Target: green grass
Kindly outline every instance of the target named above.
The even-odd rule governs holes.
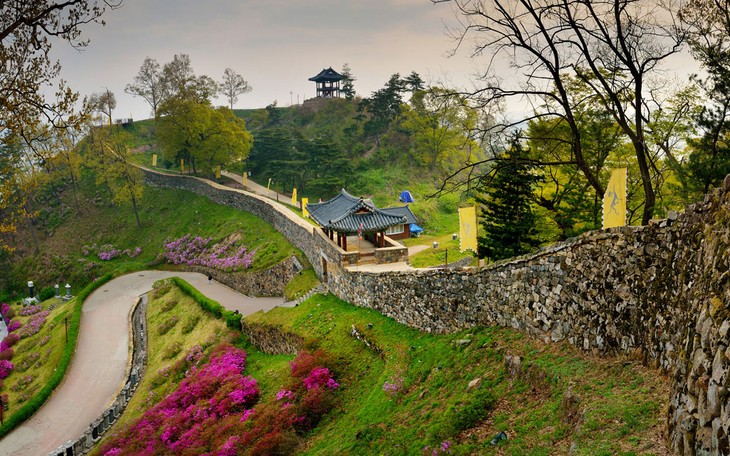
[[[307,345],[324,349],[336,358],[338,380],[342,385],[339,407],[311,435],[303,454],[421,454],[424,447],[435,448],[445,441],[451,442],[454,454],[568,454],[573,443],[577,454],[650,454],[661,451],[664,408],[668,391],[667,381],[660,373],[623,358],[593,359],[565,344],[543,344],[506,329],[478,328],[451,335],[426,334],[404,326],[373,311],[354,307],[331,296],[316,295],[295,308],[282,308],[245,317],[247,322],[273,325],[298,334],[308,341]],[[280,385],[290,357],[268,357],[246,346],[250,354],[249,373],[264,385],[263,394],[272,394]],[[561,401],[569,385],[580,398],[583,417],[576,430],[572,423],[562,423]],[[505,371],[504,358],[505,353],[519,354],[531,374],[528,379],[508,379]],[[383,352],[379,356],[349,334],[353,325]],[[488,443],[495,434],[504,429],[510,438],[495,448]],[[401,385],[395,394],[387,394],[383,388],[385,382]],[[468,383],[478,378],[479,386],[469,390]],[[454,343],[463,339],[471,340],[466,344]]]
[[[451,234],[439,236],[427,235],[423,235],[417,238],[412,238],[405,240],[404,244],[408,246],[417,245],[425,245],[429,248],[409,258],[411,265],[417,268],[444,266],[448,254],[448,262],[451,263],[466,257],[472,257],[471,265],[476,265],[477,261],[476,256],[469,250],[460,253],[459,239],[454,240]],[[435,250],[432,246],[434,241],[438,241],[439,245]]]
[[[316,287],[320,282],[315,271],[311,268],[303,270],[295,276],[286,286],[284,290],[284,296],[286,301],[292,301],[304,295],[309,291]]]

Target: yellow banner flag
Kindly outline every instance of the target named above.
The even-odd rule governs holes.
[[[184,173],[185,170],[184,165],[184,159],[181,159],[181,173]]]
[[[272,179],[270,178],[268,179],[267,188],[267,197],[269,194],[270,187],[271,181]]]
[[[627,185],[627,168],[619,168],[613,170],[603,199],[603,229],[622,226],[626,225],[626,217],[627,203],[626,199]]]
[[[303,217],[308,218],[309,216],[309,214],[307,210],[308,198],[302,198],[301,201],[302,209],[302,213]]]
[[[152,166],[155,167],[157,166],[157,154],[153,154],[152,157]]]
[[[291,204],[294,206],[297,206],[297,189],[295,188],[293,188]]]
[[[221,166],[219,165],[217,165],[215,171],[215,173],[216,179],[220,179],[221,175]]]
[[[477,230],[478,226],[477,224],[476,207],[472,206],[470,207],[459,208],[460,232],[460,251],[463,252],[468,249],[470,249],[476,253],[477,251]]]
[[[244,170],[243,175],[242,183],[244,187],[247,187],[248,183],[248,172]]]

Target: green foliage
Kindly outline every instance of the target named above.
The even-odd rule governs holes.
[[[539,245],[534,214],[531,207],[535,183],[540,179],[533,173],[532,167],[527,161],[527,152],[521,144],[518,138],[514,136],[509,150],[497,159],[494,178],[484,190],[485,195],[476,199],[484,208],[481,224],[483,235],[478,238],[480,257],[487,257],[494,260],[512,257],[529,252]]]
[[[205,312],[218,319],[224,320],[229,328],[240,330],[242,317],[239,313],[225,309],[220,303],[205,296],[187,282],[177,277],[173,277],[171,280],[181,291],[195,300]]]
[[[41,302],[53,298],[55,295],[55,288],[53,287],[44,287],[38,294],[38,298]]]
[[[230,109],[222,107],[214,108],[207,103],[202,103],[194,99],[174,98],[164,102],[159,108],[164,117],[159,118],[157,129],[158,139],[165,158],[176,163],[183,159],[194,172],[201,172],[210,177],[218,165],[225,166],[245,159],[249,154],[252,144],[252,136],[246,129],[245,122],[234,115]]]

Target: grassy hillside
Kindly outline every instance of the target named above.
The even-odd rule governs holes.
[[[178,238],[187,234],[209,237],[218,242],[232,235],[236,235],[236,243],[257,251],[252,266],[253,270],[265,269],[292,255],[298,255],[306,264],[306,259],[280,234],[265,222],[247,213],[212,203],[207,199],[189,192],[146,187],[139,207],[142,227],[137,227],[131,207],[120,207],[109,204],[104,194],[92,185],[91,176],[87,176],[81,196],[82,202],[78,215],[68,190],[40,200],[41,210],[33,226],[20,227],[17,239],[17,252],[0,284],[5,295],[23,290],[26,280],[34,280],[38,290],[60,283],[70,283],[76,291],[94,278],[112,271],[128,271],[165,266],[160,258],[165,240]],[[100,258],[99,253],[110,250],[110,246],[121,251],[128,249],[133,256],[136,248],[141,249],[136,257],[123,253],[110,261]]]
[[[433,454],[441,454],[440,448],[444,443],[455,454],[555,455],[666,454],[663,437],[668,387],[666,377],[627,358],[595,359],[566,344],[545,344],[506,329],[479,328],[450,335],[430,335],[408,328],[367,309],[356,308],[333,297],[318,295],[294,309],[276,309],[247,317],[245,321],[277,326],[300,335],[336,357],[339,363],[340,405],[321,426],[312,433],[303,454]],[[250,350],[249,373],[258,379],[269,375],[268,357]],[[522,357],[521,372],[512,376],[504,361],[509,355]],[[351,336],[351,327],[356,327],[376,350],[369,348]],[[509,438],[496,446],[490,445],[491,438],[503,430]]]

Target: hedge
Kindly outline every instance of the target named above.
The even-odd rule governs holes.
[[[6,435],[17,426],[29,418],[43,405],[63,379],[70,364],[75,350],[77,340],[84,301],[92,292],[113,278],[113,274],[107,274],[88,285],[76,296],[73,310],[68,329],[68,341],[65,346],[57,367],[48,382],[37,393],[15,412],[6,419],[4,424],[0,428],[0,438]]]
[[[171,279],[175,285],[179,288],[186,294],[198,302],[198,303],[203,310],[216,318],[224,320],[229,328],[240,330],[242,329],[241,320],[242,316],[238,313],[225,309],[220,303],[205,296],[190,284],[184,280],[178,277],[172,277]]]

